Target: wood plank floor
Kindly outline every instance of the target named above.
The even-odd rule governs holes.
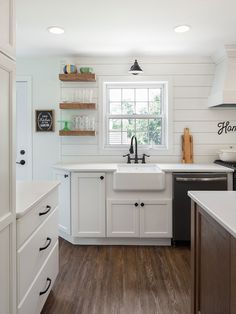
[[[61,239],[60,242],[60,272],[53,288],[43,309],[42,314],[190,314],[190,250],[186,248],[156,247],[116,246],[75,246]]]

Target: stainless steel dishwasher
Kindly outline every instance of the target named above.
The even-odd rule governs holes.
[[[190,199],[186,193],[191,190],[227,190],[227,173],[174,173],[173,176],[173,241],[173,245],[185,245],[190,244],[190,233],[191,229],[190,225],[191,221],[191,203]]]

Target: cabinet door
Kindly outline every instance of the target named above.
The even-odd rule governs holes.
[[[82,237],[105,237],[105,173],[72,173],[71,190],[71,197],[72,219],[72,235]]]
[[[54,179],[58,181],[60,181],[59,192],[58,190],[59,198],[59,230],[69,235],[71,234],[71,221],[70,190],[70,172],[58,170],[54,170]]]
[[[5,314],[14,313],[16,304],[15,297],[16,282],[15,281],[16,258],[15,227],[16,223],[15,210],[15,174],[14,135],[14,98],[13,94],[15,77],[15,63],[0,53],[0,111],[2,135],[0,137],[0,201],[0,268],[0,312]]]
[[[136,200],[108,200],[107,205],[107,237],[139,237],[139,202]]]
[[[15,57],[15,31],[14,4],[15,0],[0,0],[0,51],[9,56],[13,58]]]
[[[165,201],[157,200],[144,200],[140,202],[140,237],[157,238],[168,238],[172,237],[172,207],[171,200],[163,200]]]

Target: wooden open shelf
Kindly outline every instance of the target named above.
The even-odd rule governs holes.
[[[95,82],[96,80],[95,74],[91,73],[77,73],[73,74],[59,74],[59,79],[62,81],[66,81],[83,82]]]
[[[59,105],[60,109],[88,109],[92,110],[96,109],[96,104],[94,103],[88,103],[72,102],[68,103],[64,102],[66,103],[60,103]]]
[[[96,132],[95,131],[83,130],[72,130],[68,131],[60,130],[59,133],[60,136],[95,136]]]

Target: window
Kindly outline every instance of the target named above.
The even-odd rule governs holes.
[[[157,148],[164,148],[166,144],[166,126],[167,122],[166,111],[166,105],[167,83],[156,83],[151,82],[147,83],[138,83],[134,84],[128,83],[106,83],[105,87],[106,93],[106,145],[110,147],[117,147],[129,145],[132,136],[136,135],[139,145],[150,146]]]

